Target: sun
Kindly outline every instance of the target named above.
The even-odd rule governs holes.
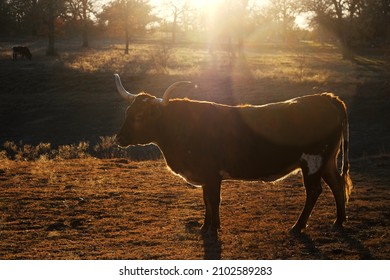
[[[200,9],[208,10],[212,10],[216,8],[217,6],[222,5],[228,1],[225,0],[189,0],[189,1],[193,7]],[[258,6],[262,6],[266,5],[269,1],[270,0],[249,0],[247,5],[250,6],[256,5]],[[181,2],[186,2],[184,1],[178,1]],[[157,2],[161,2],[163,1],[159,1]]]

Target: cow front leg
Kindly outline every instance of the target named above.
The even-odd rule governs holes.
[[[216,234],[218,229],[220,228],[220,221],[219,210],[221,199],[220,195],[221,185],[221,181],[213,183],[204,185],[203,188],[203,197],[205,205],[205,217],[203,226],[201,228],[201,232],[204,234]]]

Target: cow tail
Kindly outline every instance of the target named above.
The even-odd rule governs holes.
[[[343,129],[342,135],[343,133],[342,142],[342,171],[341,175],[343,180],[344,185],[345,199],[346,203],[348,203],[349,198],[352,191],[353,187],[352,181],[350,175],[349,149],[349,125],[347,111],[345,104],[343,102],[343,114],[342,131]]]

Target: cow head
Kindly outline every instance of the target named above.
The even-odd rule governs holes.
[[[125,146],[141,144],[148,144],[154,142],[156,137],[156,133],[159,129],[161,111],[163,107],[167,105],[173,89],[180,84],[191,83],[187,81],[183,82],[177,82],[171,85],[165,92],[162,98],[158,98],[149,94],[141,93],[136,95],[130,93],[125,90],[121,82],[119,75],[114,74],[117,89],[119,93],[129,104],[129,106],[126,111],[126,115],[124,123],[121,128],[116,137],[116,142],[121,146]]]

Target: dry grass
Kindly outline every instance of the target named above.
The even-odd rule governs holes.
[[[176,76],[198,76],[206,67],[216,67],[223,71],[242,64],[243,62],[241,58],[232,59],[230,53],[222,50],[217,50],[211,55],[203,45],[182,45],[174,46],[162,43],[138,43],[130,46],[128,55],[123,54],[123,45],[113,43],[97,42],[94,48],[84,49],[78,48],[78,42],[68,41],[60,42],[58,47],[60,56],[53,60],[44,56],[43,42],[37,41],[32,49],[34,53],[34,60],[39,60],[72,70],[87,73],[100,73],[104,72],[120,73],[125,76],[142,75],[161,73]],[[337,49],[331,46],[320,46],[309,43],[302,43],[302,45],[289,48],[282,48],[275,46],[248,47],[245,53],[245,66],[249,68],[252,75],[255,79],[280,79],[295,82],[316,82],[321,83],[331,80],[335,82],[356,82],[355,75],[350,74],[359,70],[353,62],[341,60]],[[8,49],[5,44],[1,56],[6,57],[11,57],[10,44]],[[383,59],[375,63],[383,64]],[[360,61],[365,61],[361,56]]]

